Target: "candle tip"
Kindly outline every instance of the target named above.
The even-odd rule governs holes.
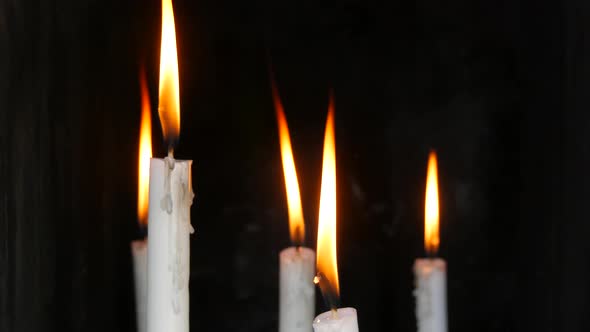
[[[337,308],[331,308],[331,315],[333,320],[337,320],[338,318],[338,312]]]
[[[168,154],[166,158],[165,159],[166,164],[170,170],[173,170],[175,166],[175,161],[172,148],[171,147],[168,151]]]

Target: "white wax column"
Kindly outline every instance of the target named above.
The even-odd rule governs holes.
[[[191,161],[174,160],[168,157],[164,159],[151,158],[150,163],[149,208],[148,221],[148,287],[147,332],[189,332],[189,297],[190,249],[189,234],[193,231],[190,222],[190,208],[193,198],[191,182]]]
[[[352,308],[339,308],[336,313],[330,311],[322,313],[315,318],[313,322],[313,328],[315,332],[359,332],[358,326],[356,309]]]
[[[280,289],[279,318],[279,332],[312,332],[312,324],[315,312],[315,287],[313,280],[315,273],[315,252],[311,249],[303,247],[290,247],[280,252],[280,276],[279,285]]]
[[[435,259],[417,259],[414,265],[415,283],[416,288],[414,292],[416,299],[416,316],[418,328],[418,332],[447,332],[447,314],[446,291],[446,262],[442,259],[437,258]]]
[[[146,319],[147,299],[147,239],[142,240],[137,240],[132,242],[131,245],[133,264],[134,273],[136,309],[137,331],[140,332],[147,332],[146,327],[147,323]]]

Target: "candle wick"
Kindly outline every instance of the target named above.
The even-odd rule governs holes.
[[[148,230],[147,224],[140,224],[139,227],[139,235],[140,239],[142,239],[147,238],[147,234]]]
[[[294,233],[291,237],[291,241],[293,246],[297,247],[301,247],[303,244],[304,240],[304,236],[302,227],[298,225],[298,226],[295,227]]]
[[[169,170],[173,170],[175,166],[175,160],[173,154],[173,149],[171,145],[168,150],[168,156],[165,158],[167,166],[168,166]]]
[[[331,316],[333,320],[334,318],[334,320],[338,319],[338,313],[337,308],[331,308]]]
[[[324,299],[326,306],[333,311],[337,310],[338,306],[340,305],[340,301],[338,293],[336,291],[330,283],[326,276],[320,271],[314,279],[314,283],[318,285]]]
[[[435,250],[428,248],[426,251],[426,257],[432,259],[437,257],[437,254]]]

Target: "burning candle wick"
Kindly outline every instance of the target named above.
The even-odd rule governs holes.
[[[140,238],[147,238],[148,231],[147,222],[146,225],[140,224],[139,229],[139,234]]]
[[[426,256],[427,258],[431,258],[432,259],[437,257],[437,255],[436,251],[432,250],[426,250]]]
[[[302,246],[303,244],[303,231],[301,226],[297,225],[295,228],[294,233],[294,237],[293,235],[292,242],[293,246],[297,247],[298,248]]]
[[[328,307],[332,310],[333,314],[336,312],[339,305],[339,298],[335,290],[332,286],[327,278],[322,272],[318,272],[314,279],[314,283],[318,285],[320,289],[325,302],[327,307]]]
[[[168,151],[168,155],[165,159],[166,165],[167,165],[169,170],[171,171],[174,169],[175,165],[175,161],[173,153],[173,149],[171,146]]]

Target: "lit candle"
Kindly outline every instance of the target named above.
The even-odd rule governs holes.
[[[315,254],[313,250],[302,246],[304,239],[305,231],[304,220],[301,205],[299,187],[287,124],[282,105],[275,85],[273,80],[272,89],[278,124],[282,160],[288,205],[289,225],[292,246],[281,251],[279,257],[280,262],[279,285],[279,332],[312,332],[311,324],[315,313],[315,288],[313,282],[315,271]]]
[[[325,132],[321,186],[317,248],[317,275],[313,281],[319,285],[326,303],[331,310],[321,314],[314,319],[313,328],[315,332],[358,332],[358,326],[356,308],[338,308],[340,295],[337,265],[336,240],[336,178],[334,124],[334,106],[333,101],[331,97]]]
[[[147,225],[148,202],[149,188],[149,163],[152,156],[151,139],[151,112],[146,80],[143,74],[141,80],[142,110],[140,132],[139,153],[137,210],[138,220],[141,228],[145,229]],[[135,288],[136,309],[137,331],[142,332],[146,332],[147,284],[147,238],[133,241],[131,245],[133,261]]]
[[[416,288],[414,292],[416,299],[416,315],[419,332],[447,332],[447,326],[446,279],[446,263],[443,259],[437,258],[424,258],[415,260],[414,268]],[[425,201],[425,219],[424,242],[427,253],[431,255],[435,255],[438,249],[439,243],[439,204],[438,195],[437,162],[435,153],[431,152],[429,157]]]
[[[148,231],[148,287],[147,328],[148,332],[189,332],[189,302],[190,242],[189,234],[193,232],[190,222],[190,208],[193,198],[191,179],[191,160],[175,160],[173,156],[174,145],[178,139],[180,130],[180,111],[177,54],[173,9],[171,0],[162,0],[162,35],[160,61],[159,106],[158,111],[165,140],[168,146],[168,155],[165,159],[152,158],[150,164]]]

